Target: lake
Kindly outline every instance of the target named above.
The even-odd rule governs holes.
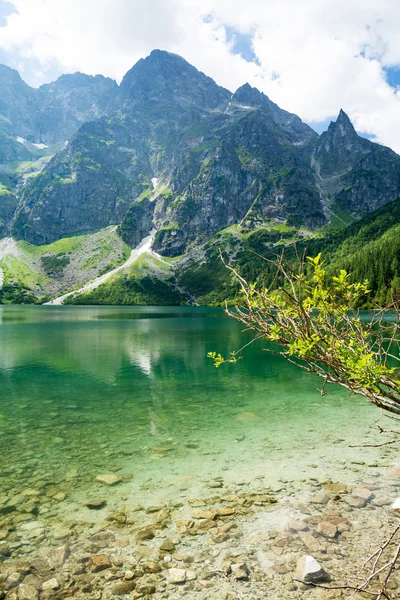
[[[389,507],[398,494],[398,465],[396,447],[362,448],[353,446],[377,440],[377,434],[368,427],[378,415],[377,408],[335,386],[323,398],[318,390],[320,381],[277,356],[265,352],[259,342],[246,349],[242,361],[216,369],[206,355],[213,350],[226,355],[252,338],[219,309],[200,308],[0,306],[0,548],[1,576],[9,588],[23,580],[25,598],[38,598],[37,590],[47,586],[77,598],[110,598],[135,590],[132,599],[149,593],[158,598],[204,600],[211,598],[273,598],[277,600],[300,597],[292,578],[298,560],[311,553],[338,582],[350,577],[361,558],[368,555],[387,534],[394,520]],[[244,577],[225,574],[239,563],[246,563]],[[321,598],[316,590],[305,592],[310,600]]]
[[[375,464],[377,449],[349,448],[350,444],[364,443],[372,433],[368,428],[378,410],[342,389],[332,387],[325,398],[319,393],[320,381],[280,358],[262,351],[259,342],[247,348],[241,361],[216,369],[206,355],[211,349],[226,355],[251,338],[241,332],[241,327],[219,309],[200,308],[104,307],[0,307],[0,380],[1,400],[0,419],[2,468],[11,473],[1,481],[7,490],[12,483],[13,494],[39,480],[69,480],[69,510],[97,485],[92,482],[99,473],[120,472],[134,475],[127,493],[140,501],[171,498],[182,493],[202,494],[208,481],[220,477],[226,484],[245,485],[258,477],[275,486],[283,479],[293,481],[316,477],[338,477],[341,465],[362,460]],[[349,478],[352,470],[346,470],[339,478]],[[113,488],[116,499],[120,492]]]

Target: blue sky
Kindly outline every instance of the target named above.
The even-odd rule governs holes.
[[[53,80],[63,73],[79,71],[91,74],[101,73],[118,81],[133,64],[157,47],[179,54],[225,87],[233,91],[246,82],[261,90],[281,107],[298,115],[318,132],[324,131],[342,107],[349,116],[359,133],[400,151],[400,13],[398,0],[326,0],[322,11],[320,0],[290,2],[283,0],[188,0],[50,0],[0,0],[0,62],[18,69],[23,79],[34,86]]]

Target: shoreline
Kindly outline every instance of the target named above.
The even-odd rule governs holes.
[[[250,598],[331,598],[342,597],[341,591],[308,589],[293,581],[299,559],[311,554],[329,575],[335,585],[343,584],[386,535],[397,520],[390,507],[398,492],[397,483],[399,468],[390,466],[385,473],[367,474],[356,477],[353,486],[324,479],[306,481],[301,488],[289,482],[270,488],[260,481],[254,481],[250,490],[226,487],[220,476],[209,482],[209,497],[146,506],[126,502],[122,490],[127,481],[117,476],[111,488],[121,488],[121,505],[110,507],[107,503],[109,486],[105,483],[102,496],[87,498],[92,504],[83,517],[63,521],[58,511],[66,497],[62,491],[26,489],[21,503],[2,505],[0,530],[1,580],[2,597],[12,600],[27,600],[70,597],[107,600],[115,597],[169,599],[189,598],[228,600]]]

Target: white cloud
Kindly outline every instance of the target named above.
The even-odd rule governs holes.
[[[382,67],[400,65],[400,13],[397,0],[245,0],[105,0],[6,0],[19,10],[7,18],[7,26],[0,29],[0,48],[13,52],[17,60],[27,57],[37,58],[44,74],[57,62],[63,70],[105,74],[119,80],[136,61],[157,47],[179,53],[222,85],[232,90],[247,81],[261,89],[282,107],[298,114],[307,122],[320,121],[336,115],[341,107],[350,115],[358,130],[375,135],[377,140],[400,151],[400,96],[386,83]],[[259,66],[233,54],[225,33],[224,24],[253,35],[253,49],[259,61]]]

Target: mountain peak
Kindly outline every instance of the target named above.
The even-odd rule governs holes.
[[[163,50],[156,49],[151,52],[149,56],[138,61],[125,75],[120,86],[122,92],[132,100],[137,101],[169,101],[187,106],[194,105],[203,108],[214,108],[222,104],[230,96],[229,92],[215,83],[212,79],[196,69],[180,56]]]
[[[290,137],[304,141],[307,137],[315,137],[316,135],[309,126],[303,123],[299,117],[282,109],[276,104],[265,94],[249,84],[247,83],[238,88],[232,98],[232,103],[238,105],[243,108],[252,108],[257,109],[272,120],[286,131]]]
[[[333,136],[337,136],[342,137],[350,135],[357,135],[353,125],[350,119],[343,109],[340,109],[340,111],[336,121],[330,123],[328,130]]]
[[[233,97],[233,100],[239,103],[247,103],[253,106],[261,106],[263,102],[263,97],[269,99],[256,88],[252,87],[249,83],[245,83],[237,89]]]
[[[18,71],[4,64],[0,64],[0,81],[3,83],[15,83],[22,84],[29,87],[22,79]]]

